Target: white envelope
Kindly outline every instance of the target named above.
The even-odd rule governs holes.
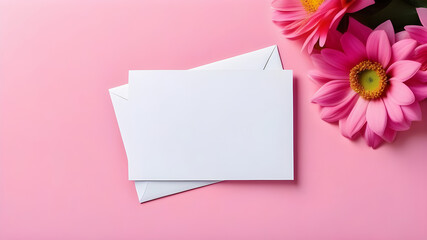
[[[282,69],[282,66],[279,54],[276,46],[272,46],[266,48],[234,57],[209,64],[195,68],[193,69],[240,69],[245,70],[258,69],[262,69],[266,70],[271,69]],[[141,203],[162,197],[204,186],[218,182],[219,181],[135,181],[135,186],[138,194],[138,198]],[[129,112],[127,111],[128,105],[128,84],[120,86],[109,90],[119,127],[126,152],[128,153],[129,140],[128,136],[130,131],[130,122]]]

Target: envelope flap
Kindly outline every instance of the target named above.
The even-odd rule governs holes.
[[[276,45],[274,45],[269,47],[258,50],[234,57],[219,61],[209,64],[194,68],[192,69],[199,70],[205,69],[212,70],[233,70],[237,69],[242,70],[261,70],[265,69],[270,59],[274,52],[278,54]]]
[[[283,68],[280,55],[278,49],[276,45],[272,52],[270,57],[266,63],[264,70],[272,70],[283,69]]]
[[[124,84],[126,85],[123,85],[109,89],[110,94],[114,94],[114,95],[118,96],[127,100],[128,98],[129,88],[128,84]]]
[[[144,181],[135,181],[135,187],[137,192],[138,198],[140,202],[144,202],[143,199],[143,197],[150,182]]]

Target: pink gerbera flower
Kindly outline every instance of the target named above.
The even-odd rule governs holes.
[[[316,43],[319,43],[320,47],[323,47],[326,41],[329,29],[336,27],[345,13],[350,13],[358,11],[374,3],[374,0],[273,0],[272,6],[275,10],[273,14],[273,20],[277,25],[281,27],[285,36],[292,39],[306,38],[302,48],[307,48],[309,53],[311,53]]]
[[[397,131],[407,130],[412,121],[421,120],[421,111],[418,101],[427,97],[427,76],[424,71],[419,71],[421,63],[408,59],[417,45],[416,41],[412,39],[406,39],[396,42],[394,30],[390,21],[385,22],[376,29],[372,30],[351,18],[347,32],[339,36],[336,47],[322,49],[320,54],[313,54],[312,59],[317,69],[310,73],[311,78],[324,85],[313,95],[312,102],[321,105],[321,118],[326,121],[331,122],[339,121],[341,133],[348,138],[354,138],[359,132],[363,135],[368,145],[374,148],[378,147],[384,140],[390,142],[394,140]]]
[[[412,26],[406,26],[405,29],[411,38],[417,41],[417,42],[421,45],[416,48],[414,52],[414,56],[416,60],[422,63],[422,65],[421,69],[425,71],[427,71],[427,8],[418,8],[417,10],[419,18],[422,24],[422,26],[410,25]]]

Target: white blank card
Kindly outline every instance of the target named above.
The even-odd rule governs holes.
[[[133,131],[131,135],[132,150],[129,156],[129,180],[293,180],[293,106],[292,71],[284,70],[271,71],[255,70],[198,70],[192,71],[170,70],[137,70],[129,72],[129,99]]]

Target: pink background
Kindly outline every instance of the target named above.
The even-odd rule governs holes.
[[[1,0],[0,5],[0,239],[427,239],[427,121],[414,123],[410,131],[399,134],[394,144],[385,145],[376,150],[369,149],[362,140],[352,142],[340,136],[337,126],[325,123],[318,116],[318,107],[308,101],[317,88],[305,75],[312,66],[307,55],[300,52],[298,43],[285,40],[271,21],[270,1],[226,0],[146,1],[134,0],[106,1],[84,0]],[[295,99],[295,148],[296,180],[287,182],[226,182],[139,205],[133,184],[127,180],[126,157],[107,89],[126,83],[128,69],[186,69],[268,46],[278,43],[285,68],[294,70],[296,80]],[[427,120],[427,103],[422,103],[423,118]]]

